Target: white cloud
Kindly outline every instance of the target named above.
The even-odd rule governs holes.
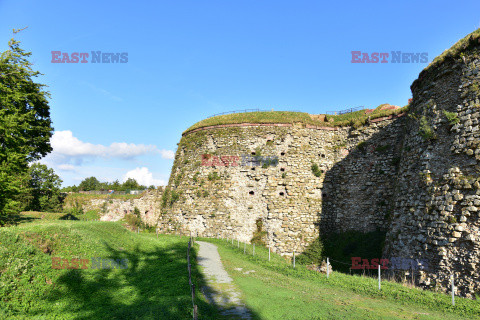
[[[82,156],[119,157],[117,158],[131,158],[136,156],[159,152],[156,146],[152,145],[135,144],[131,143],[130,144],[123,142],[119,143],[115,142],[109,146],[105,146],[100,144],[93,144],[84,142],[73,136],[72,132],[68,130],[64,131],[56,131],[51,138],[51,143],[54,154],[73,157]]]
[[[61,164],[56,167],[60,170],[67,171],[75,171],[75,166],[70,164]]]
[[[147,186],[153,185],[157,186],[161,185],[165,185],[167,184],[165,180],[153,178],[153,174],[149,171],[147,167],[140,167],[142,168],[137,167],[137,168],[127,172],[124,177],[123,181],[125,181],[129,178],[132,178],[136,180],[139,184]]]
[[[174,159],[175,155],[175,153],[171,150],[166,150],[162,149],[161,151],[160,149],[160,153],[162,157],[162,158],[167,159]]]

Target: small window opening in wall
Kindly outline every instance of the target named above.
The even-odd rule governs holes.
[[[253,152],[251,152],[251,155],[255,155],[256,154],[253,150]]]
[[[321,154],[321,157],[324,158],[325,158],[325,154]]]
[[[285,154],[285,152],[281,152],[281,154],[279,155],[284,156]]]
[[[327,197],[327,194],[326,193],[322,193],[322,197],[325,198]]]
[[[280,192],[279,194],[280,196],[284,196],[284,192]]]
[[[283,172],[285,171],[285,168],[280,168],[280,171]]]
[[[252,167],[251,170],[254,171],[255,171],[255,167]]]
[[[254,195],[254,191],[250,191],[249,194],[250,195]]]
[[[320,173],[324,173],[324,170],[323,169],[319,170],[322,172]]]

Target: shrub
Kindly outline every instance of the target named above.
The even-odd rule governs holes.
[[[265,239],[264,239],[267,234],[267,232],[265,231],[263,231],[263,223],[262,219],[257,219],[256,223],[257,229],[254,233],[252,238],[250,242],[258,245],[262,245],[265,246]]]
[[[317,238],[311,243],[306,247],[305,251],[301,253],[297,258],[296,256],[296,261],[300,264],[313,264],[311,263],[319,264],[322,262],[323,254],[323,244],[320,238]]]
[[[426,140],[436,139],[435,138],[435,134],[433,129],[429,124],[427,118],[424,116],[422,116],[422,117],[420,120],[419,134]]]
[[[135,206],[134,209],[133,214],[137,216],[138,218],[140,215],[140,209],[139,211],[138,207]]]
[[[126,214],[124,217],[124,219],[129,226],[133,228],[137,228],[141,226],[142,224],[142,223],[141,219],[137,216],[133,214]]]
[[[311,167],[312,172],[316,177],[320,177],[322,173],[317,164],[313,163]]]
[[[177,201],[178,201],[181,195],[181,192],[178,192],[174,190],[171,193],[170,201],[169,205],[171,206]]]

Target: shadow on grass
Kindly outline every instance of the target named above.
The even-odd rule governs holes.
[[[186,256],[186,242],[184,243],[173,243],[167,247],[156,246],[150,250],[142,250],[138,247],[128,252],[115,249],[105,244],[109,254],[105,259],[128,259],[128,269],[91,269],[91,256],[88,270],[76,269],[70,270],[58,279],[56,288],[51,294],[49,300],[54,304],[63,306],[62,313],[70,314],[76,319],[193,319],[192,301],[189,284]],[[199,315],[198,319],[232,319],[218,314],[218,308],[199,298],[201,294],[197,288],[195,303],[198,305]],[[192,281],[200,288],[204,285],[205,281],[198,268],[196,261],[192,261]],[[192,249],[192,260],[196,255]]]

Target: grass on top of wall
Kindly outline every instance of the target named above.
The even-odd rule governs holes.
[[[406,112],[408,107],[406,106],[402,108],[393,110],[380,110],[381,105],[369,114],[365,114],[364,110],[357,111],[340,115],[326,115],[326,121],[321,121],[317,119],[313,119],[308,113],[302,112],[277,111],[257,112],[236,113],[211,117],[198,122],[186,130],[184,134],[195,129],[204,127],[228,124],[255,123],[263,124],[274,123],[289,123],[287,124],[299,123],[320,126],[328,126],[332,127],[339,126],[361,125],[365,124],[368,118],[373,119],[399,113]]]

